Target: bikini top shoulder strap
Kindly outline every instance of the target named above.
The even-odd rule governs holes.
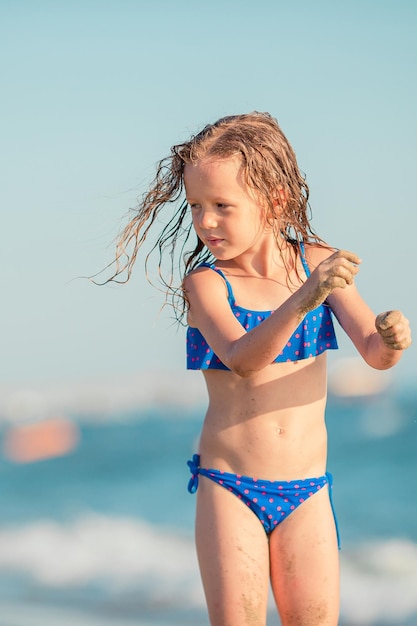
[[[301,256],[301,260],[303,265],[304,270],[306,274],[307,278],[311,275],[311,272],[306,260],[305,253],[305,246],[303,241],[299,241],[299,247]]]
[[[223,279],[225,283],[227,289],[228,297],[228,301],[230,305],[234,305],[235,299],[231,285],[227,279],[224,273],[217,267],[213,264],[207,263],[203,263],[198,266],[199,267],[207,267],[211,269],[220,275]]]

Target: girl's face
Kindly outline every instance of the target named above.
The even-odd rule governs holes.
[[[187,200],[191,208],[193,226],[198,236],[216,259],[223,260],[232,260],[245,253],[256,253],[265,237],[270,233],[265,217],[265,211],[260,201],[248,187],[243,178],[240,158],[234,157],[223,160],[204,160],[191,164],[186,164],[184,170],[184,182]]]

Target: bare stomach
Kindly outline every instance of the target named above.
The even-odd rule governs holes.
[[[326,356],[322,355],[318,358],[289,363],[273,364],[252,377],[244,379],[229,371],[211,370],[204,372],[209,395],[209,404],[202,431],[199,449],[202,466],[240,474],[272,480],[292,480],[322,475],[325,471],[327,450],[327,436],[324,418],[326,399]]]

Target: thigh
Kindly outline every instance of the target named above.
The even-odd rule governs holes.
[[[269,562],[268,539],[261,523],[256,516],[236,495],[205,477],[200,476],[197,494],[196,529],[196,542],[199,565],[212,626],[264,626],[266,622],[267,602],[269,583]]]
[[[337,626],[339,610],[339,559],[335,524],[327,487],[324,488],[303,503],[273,531],[270,537],[271,583],[283,626]]]

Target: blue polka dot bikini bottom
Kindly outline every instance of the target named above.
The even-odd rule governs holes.
[[[317,478],[309,478],[301,480],[287,481],[273,481],[253,478],[212,469],[200,468],[200,458],[199,454],[194,454],[192,459],[187,462],[192,475],[189,481],[188,488],[189,493],[195,493],[198,488],[198,476],[201,475],[206,477],[230,491],[245,503],[256,515],[264,527],[265,531],[269,535],[277,525],[289,516],[296,508],[326,485],[328,485],[330,501],[335,522],[338,544],[340,549],[339,531],[332,499],[332,486],[333,482],[332,475],[328,473]]]

